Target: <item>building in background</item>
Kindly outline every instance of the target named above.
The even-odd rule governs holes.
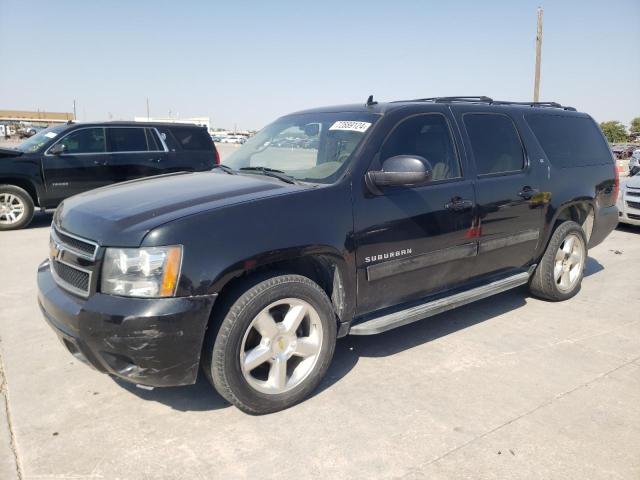
[[[72,112],[56,112],[34,111],[6,110],[0,110],[0,123],[7,124],[25,123],[35,125],[45,125],[64,123],[75,120]]]

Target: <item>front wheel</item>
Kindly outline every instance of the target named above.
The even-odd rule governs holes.
[[[14,230],[26,227],[31,221],[33,217],[35,208],[34,203],[30,195],[22,188],[12,185],[0,185],[0,231],[5,230]]]
[[[206,373],[215,388],[224,398],[245,412],[252,414],[266,414],[287,408],[305,399],[317,386],[325,375],[334,353],[336,337],[336,319],[332,305],[326,294],[316,283],[305,277],[297,275],[278,275],[256,283],[251,281],[227,311],[211,347],[206,347],[204,367]]]
[[[567,221],[560,224],[553,233],[546,250],[530,282],[530,289],[533,294],[541,298],[553,301],[560,301],[568,299],[577,294],[580,289],[587,258],[587,243],[583,229],[576,223],[572,221]]]

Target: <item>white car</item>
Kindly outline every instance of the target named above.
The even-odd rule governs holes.
[[[629,171],[630,175],[633,175],[640,171],[640,149],[636,149],[633,153],[630,159],[629,164]]]
[[[640,171],[633,176],[628,178],[626,182],[621,183],[617,205],[619,212],[619,222],[640,226]]]

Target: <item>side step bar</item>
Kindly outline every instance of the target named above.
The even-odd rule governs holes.
[[[377,317],[360,324],[355,325],[351,328],[349,333],[353,335],[369,335],[376,334],[430,317],[438,314],[473,302],[528,283],[530,275],[527,271],[503,279],[443,298],[412,307],[404,310]]]

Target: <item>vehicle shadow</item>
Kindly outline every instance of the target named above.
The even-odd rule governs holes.
[[[622,231],[632,233],[639,233],[640,235],[640,226],[632,225],[620,222],[617,226],[616,229]]]
[[[34,217],[30,224],[25,229],[33,229],[37,228],[50,227],[52,220],[54,211],[41,212],[37,212]]]
[[[361,357],[384,357],[396,354],[486,321],[503,314],[525,306],[529,293],[526,285],[442,314],[376,335],[366,336],[347,336],[337,341],[334,357],[331,365],[325,377],[312,396],[316,395],[330,388],[348,374],[357,364]],[[159,402],[181,411],[197,411],[216,410],[230,406],[209,384],[204,375],[200,373],[196,384],[184,387],[159,388],[152,391],[144,390],[121,380],[114,380],[125,389],[143,399]],[[585,276],[591,276],[605,269],[596,259],[588,258],[585,270]]]
[[[222,409],[230,406],[231,404],[222,398],[209,383],[203,374],[199,372],[198,378],[196,383],[192,385],[177,387],[170,387],[156,388],[152,390],[147,390],[137,387],[133,384],[117,378],[113,378],[114,382],[124,389],[144,400],[153,401],[164,404],[178,411],[208,411]]]

